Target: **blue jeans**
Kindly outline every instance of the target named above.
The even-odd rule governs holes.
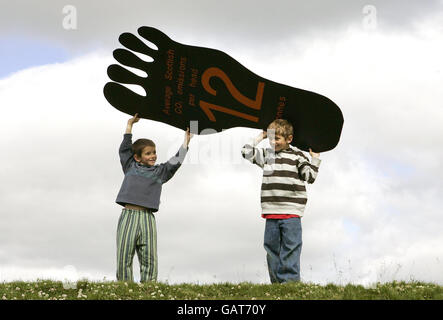
[[[302,244],[302,236],[301,219],[296,217],[292,218],[286,219],[266,219],[266,222],[264,238],[264,247],[267,253],[267,264],[271,283],[280,283],[294,281],[300,281],[300,259]]]

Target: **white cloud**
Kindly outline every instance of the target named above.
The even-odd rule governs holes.
[[[176,41],[198,45],[201,38],[207,43],[213,41],[226,47],[215,46],[223,50],[235,43],[239,46],[246,45],[264,50],[286,40],[293,35],[314,37],[325,32],[336,34],[350,25],[361,25],[367,14],[363,13],[363,8],[369,4],[377,9],[378,26],[385,28],[389,32],[412,30],[417,22],[429,17],[435,12],[441,10],[441,0],[411,0],[407,2],[396,0],[385,1],[373,0],[369,3],[364,0],[342,0],[331,2],[318,0],[304,1],[282,0],[257,3],[253,0],[237,1],[233,0],[217,1],[195,0],[190,3],[176,0],[165,3],[149,0],[132,0],[124,3],[116,0],[100,1],[74,0],[64,3],[54,0],[35,1],[17,0],[13,2],[3,2],[0,14],[0,34],[8,34],[16,36],[25,35],[52,42],[77,55],[99,48],[110,48],[117,44],[117,35],[125,31],[133,32],[142,25],[154,26],[169,34]],[[68,5],[76,9],[77,22],[74,30],[66,29],[65,21],[68,13],[63,13],[63,8]]]
[[[350,281],[368,284],[375,281],[389,281],[395,278],[443,282],[439,271],[443,252],[439,245],[441,241],[442,174],[437,169],[443,158],[441,147],[441,82],[442,33],[426,26],[418,34],[404,35],[369,33],[354,29],[336,36],[297,41],[306,49],[289,48],[270,61],[254,61],[254,57],[238,56],[239,60],[248,62],[247,67],[263,76],[279,82],[325,94],[341,106],[346,121],[341,141],[336,150],[320,155],[323,160],[318,179],[308,190],[310,198],[303,222],[302,278],[306,281],[325,283]],[[22,274],[27,278],[57,273],[67,265],[73,265],[78,272],[99,280],[115,273],[115,231],[120,207],[114,203],[122,178],[117,152],[128,117],[112,108],[103,97],[102,88],[107,81],[106,68],[112,61],[110,53],[98,52],[63,64],[43,66],[22,71],[0,81],[0,95],[2,139],[0,200],[2,204],[0,223],[0,263],[3,267],[1,279],[11,280]],[[187,161],[163,190],[161,207],[157,217],[159,236],[159,280],[174,282],[251,281],[268,282],[263,241],[264,222],[259,211],[260,170],[240,159],[239,146],[258,131],[250,129],[233,129],[217,135],[197,136],[193,139]],[[183,136],[182,130],[144,119],[134,127],[134,138],[149,137],[158,143],[159,161],[166,161],[178,147]],[[134,275],[138,276],[137,264],[134,259]]]

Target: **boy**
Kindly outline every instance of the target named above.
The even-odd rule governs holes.
[[[148,139],[139,139],[132,144],[132,125],[140,120],[137,113],[133,118],[129,119],[123,141],[120,146],[119,151],[120,160],[125,177],[117,197],[116,202],[124,207],[118,222],[117,233],[117,269],[116,276],[118,281],[133,281],[132,264],[135,251],[137,251],[140,267],[140,282],[151,281],[156,281],[158,271],[156,225],[154,214],[159,208],[162,185],[168,181],[175,173],[183,161],[187,152],[189,143],[192,136],[189,132],[189,127],[186,132],[184,142],[175,156],[165,163],[154,165],[157,159],[155,143]]]
[[[299,149],[290,146],[293,136],[293,127],[287,120],[277,119],[268,126],[268,132],[262,132],[255,139],[252,145],[246,144],[242,149],[242,157],[264,169],[261,190],[261,197],[262,217],[266,219],[264,239],[264,247],[267,253],[267,264],[271,283],[281,283],[293,281],[300,281],[300,257],[302,245],[302,236],[301,221],[307,200],[305,182],[311,183],[315,181],[320,163],[319,154],[308,149],[312,158],[311,162]],[[255,146],[268,136],[272,149],[255,148]]]

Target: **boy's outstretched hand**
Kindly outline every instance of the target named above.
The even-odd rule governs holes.
[[[133,124],[139,121],[141,119],[138,117],[138,113],[136,113],[133,117],[128,120],[127,125],[126,132],[124,133],[132,133],[132,128]]]
[[[316,153],[312,151],[311,147],[309,150],[309,152],[312,158],[318,158],[320,157],[320,153]]]
[[[258,144],[263,140],[267,138],[267,131],[262,131],[254,140],[254,146]]]
[[[136,113],[133,117],[128,120],[128,125],[132,125],[140,120],[139,116],[138,118],[138,113]]]
[[[191,139],[194,135],[195,134],[191,134],[190,131],[189,127],[188,127],[185,133],[185,137],[183,145],[184,148],[187,148]]]

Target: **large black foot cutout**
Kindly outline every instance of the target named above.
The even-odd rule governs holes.
[[[131,33],[120,34],[119,41],[126,49],[117,49],[113,52],[115,59],[123,65],[145,71],[148,76],[144,77],[135,74],[119,65],[113,64],[108,67],[108,75],[114,82],[107,82],[104,88],[104,94],[109,103],[119,110],[131,115],[138,113],[140,117],[163,122],[185,130],[190,126],[190,121],[198,121],[198,131],[211,128],[217,131],[234,127],[246,127],[266,129],[269,123],[278,118],[288,119],[294,126],[293,145],[307,152],[311,147],[314,152],[324,152],[332,149],[338,144],[343,124],[343,116],[337,105],[329,99],[321,95],[274,82],[261,77],[250,71],[224,52],[213,49],[180,44],[170,39],[167,35],[152,27],[142,27],[138,29],[139,35],[155,45],[156,49],[151,47]],[[146,96],[137,94],[119,83],[142,86],[146,92]],[[151,57],[153,61],[147,62],[132,52],[137,52]]]

